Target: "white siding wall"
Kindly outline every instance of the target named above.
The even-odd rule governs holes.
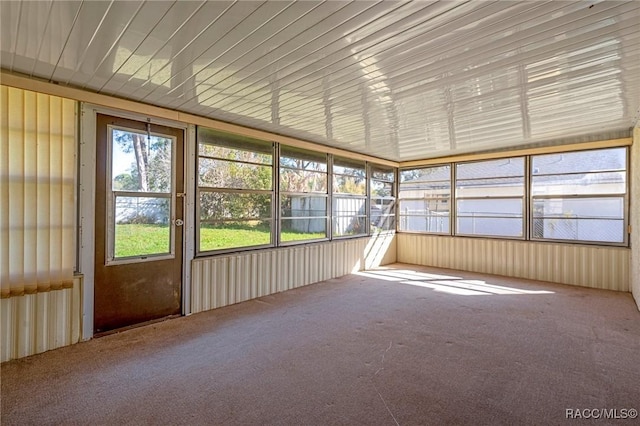
[[[81,297],[82,277],[76,276],[73,281],[73,288],[52,291],[0,299],[0,324],[1,362],[32,355],[79,342],[81,337],[82,302]]]
[[[228,305],[291,289],[344,275],[364,269],[395,262],[395,236],[391,234],[382,234],[375,237],[340,240],[329,242],[225,255],[196,259],[192,263],[191,302],[191,312],[195,313]]]
[[[397,242],[397,262],[454,269],[554,282],[588,287],[630,292],[630,250],[626,248],[549,243],[523,241],[424,235],[400,233],[396,236]]]

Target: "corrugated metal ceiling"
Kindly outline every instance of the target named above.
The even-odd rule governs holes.
[[[640,1],[475,1],[417,1],[413,2],[325,1],[284,2],[218,1],[105,1],[1,2],[1,68],[63,84],[213,118],[393,160],[402,161],[524,145],[593,134],[628,130],[637,121],[640,104]]]

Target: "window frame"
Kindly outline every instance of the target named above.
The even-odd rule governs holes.
[[[195,214],[195,256],[199,257],[275,247],[274,230],[276,201],[275,197],[276,149],[276,144],[272,142],[252,139],[247,137],[240,137],[203,126],[199,126],[196,130],[196,164],[195,171],[196,175]],[[201,229],[202,223],[201,212],[201,197],[202,193],[225,194],[248,194],[269,195],[271,200],[270,216],[268,219],[270,223],[269,243],[265,244],[250,245],[201,250]],[[201,186],[199,175],[200,171],[201,158],[217,160],[240,164],[248,164],[260,166],[271,167],[271,189],[257,189]],[[263,151],[244,149],[239,146],[243,143],[250,145],[255,144],[270,146],[268,153],[271,157],[271,164],[228,159],[214,156],[200,154],[200,148],[201,144],[226,148],[241,151],[267,153],[267,150]],[[215,134],[223,140],[226,144],[219,144],[202,142],[199,137],[199,128],[203,128]],[[262,220],[244,217],[236,219],[224,219],[219,222],[241,222],[253,220]]]
[[[526,214],[527,210],[527,161],[526,156],[514,156],[494,159],[467,161],[454,163],[454,178],[453,183],[455,216],[454,231],[454,235],[466,237],[477,237],[507,239],[526,240],[527,220]],[[521,217],[522,223],[520,236],[516,236],[489,234],[474,233],[470,234],[466,233],[460,233],[459,228],[458,221],[461,216],[459,213],[458,202],[468,200],[517,200],[521,200]],[[458,166],[468,164],[473,164],[513,159],[522,159],[523,164],[522,171],[522,196],[509,195],[487,196],[458,196],[458,181],[462,180],[467,181],[471,180],[494,179],[507,179],[513,176],[502,176],[471,178],[459,179],[458,174]],[[509,219],[509,216],[482,216],[491,219]]]
[[[623,172],[625,177],[624,187],[625,187],[624,193],[617,194],[611,193],[567,194],[554,194],[534,195],[533,186],[534,171],[533,164],[534,157],[538,157],[554,154],[552,153],[530,155],[529,190],[529,217],[528,230],[531,241],[560,243],[565,244],[577,244],[622,247],[628,247],[629,243],[630,203],[629,204],[630,182],[629,178],[630,160],[630,152],[628,146],[619,146],[617,147],[596,148],[555,153],[569,155],[573,153],[578,153],[619,149],[623,150],[625,157],[625,170],[612,170],[589,172],[590,171],[543,174],[534,176],[565,176],[573,174],[592,173]],[[622,209],[623,214],[622,221],[622,242],[575,239],[576,240],[554,238],[536,237],[534,230],[536,217],[534,209],[536,200],[555,199],[599,199],[602,198],[622,199],[623,204]]]
[[[113,157],[114,131],[118,131],[130,133],[145,134],[142,130],[129,128],[124,126],[109,124],[107,128],[107,142],[106,177],[105,181],[107,197],[106,201],[105,248],[105,264],[110,266],[134,263],[141,263],[175,258],[175,230],[173,224],[175,218],[176,200],[176,167],[175,163],[176,157],[177,141],[175,137],[155,132],[146,132],[148,137],[154,136],[171,140],[171,178],[169,191],[164,192],[146,191],[129,191],[113,189]],[[133,198],[152,198],[169,200],[169,251],[160,253],[140,254],[132,256],[116,257],[115,249],[116,241],[116,216],[117,201],[118,197]]]
[[[355,238],[368,236],[370,232],[369,217],[369,200],[368,193],[369,177],[367,171],[368,166],[367,161],[351,159],[344,157],[333,155],[331,158],[331,180],[330,178],[331,194],[330,200],[331,208],[330,216],[331,230],[331,240]],[[334,214],[334,208],[336,205],[336,200],[341,198],[346,199],[360,200],[364,201],[364,207],[363,214],[358,214],[353,217],[364,218],[364,225],[362,231],[356,234],[352,234],[336,235],[336,231],[334,227],[334,220],[341,218],[349,217],[349,216]],[[336,192],[335,183],[335,177],[338,176],[352,177],[352,175],[341,173],[336,173],[335,169],[336,163],[336,159],[338,163],[346,164],[352,167],[363,171],[364,185],[364,194],[360,194]]]
[[[369,209],[368,213],[369,219],[369,236],[379,235],[386,233],[396,233],[398,226],[398,211],[397,207],[398,197],[398,168],[390,166],[386,166],[378,164],[372,164],[368,167],[369,179],[368,191],[369,205]],[[382,206],[385,200],[390,200],[393,212],[385,214],[380,213],[379,217],[384,217],[393,218],[393,226],[391,226],[387,229],[373,230],[372,210],[374,206],[374,199],[383,201]],[[372,192],[374,182],[391,183],[392,192],[391,196],[374,197]],[[376,171],[393,174],[393,181],[373,177]]]
[[[330,154],[316,151],[312,151],[286,145],[279,145],[277,151],[277,169],[276,190],[276,227],[272,229],[276,237],[276,246],[281,247],[331,240],[331,195],[330,191],[331,187],[330,160]],[[304,156],[308,156],[313,161],[313,157],[324,157],[325,171],[312,171],[313,173],[324,174],[326,180],[325,191],[323,192],[311,191],[307,192],[289,191],[285,191],[281,186],[282,169],[296,170],[301,171],[309,171],[302,168],[283,166],[280,159],[284,157],[291,158],[296,158],[290,155],[283,155],[283,150],[288,151],[293,155],[299,154],[302,161]],[[286,241],[282,240],[283,220],[309,219],[322,219],[323,217],[325,224],[325,237]],[[284,196],[312,197],[325,198],[325,215],[321,216],[287,217],[282,214],[282,204]]]
[[[630,213],[630,172],[631,162],[629,146],[625,144],[604,146],[562,150],[553,150],[546,152],[537,149],[535,153],[515,153],[520,155],[490,157],[486,159],[457,161],[450,160],[441,163],[433,162],[421,165],[399,168],[398,172],[409,170],[442,166],[450,164],[452,168],[452,190],[450,219],[452,228],[450,235],[461,237],[518,240],[537,242],[547,242],[578,245],[590,245],[618,247],[629,247],[630,241],[629,235]],[[523,207],[524,211],[522,217],[524,229],[522,237],[499,236],[479,234],[461,234],[458,229],[458,199],[471,199],[475,197],[459,197],[457,191],[456,165],[467,163],[509,159],[511,158],[524,158],[524,184]],[[610,193],[556,194],[534,195],[533,186],[533,161],[535,157],[556,154],[568,154],[595,151],[610,150],[619,148],[625,152],[624,169],[611,169],[592,171],[559,173],[550,175],[565,175],[589,173],[604,173],[617,172],[624,173],[625,178],[624,193]],[[564,239],[535,237],[534,224],[536,217],[534,212],[536,200],[545,199],[559,199],[592,199],[609,198],[622,200],[622,210],[623,242],[616,242],[580,239]],[[398,232],[431,235],[448,235],[421,231],[411,231],[401,230],[398,222]],[[512,196],[506,196],[502,198],[514,199],[520,197]]]
[[[395,233],[397,224],[397,189],[398,167],[367,161],[357,156],[341,155],[242,136],[204,126],[196,126],[195,135],[195,162],[194,179],[195,183],[194,208],[194,257],[198,258],[233,253],[349,239],[366,238],[383,233]],[[271,198],[270,237],[270,244],[218,248],[201,250],[201,221],[202,207],[200,202],[202,195],[207,193],[230,194],[269,194]],[[210,160],[271,167],[271,189],[255,189],[214,186],[201,183],[199,172],[203,158]],[[296,219],[282,215],[282,201],[285,196],[320,197],[325,200],[326,210],[324,216],[305,216],[298,219],[324,219],[325,237],[316,238],[282,241],[282,221]],[[348,216],[334,214],[333,208],[339,198],[352,198],[364,201],[364,213],[355,216],[364,220],[364,230],[356,234],[337,235],[334,231],[334,220]],[[308,171],[321,174],[326,180],[326,191],[321,192],[313,190],[307,192],[285,191],[281,186],[282,171],[287,169]],[[334,163],[364,171],[364,194],[334,193]],[[220,156],[201,153],[201,145],[207,145],[240,151],[252,152],[250,144],[269,145],[270,164],[266,163],[231,159]],[[371,216],[372,200],[380,200],[391,205],[392,213],[383,215],[390,218],[385,221],[389,229],[375,231],[371,229]],[[372,181],[374,171],[392,174],[392,181],[382,180],[390,186],[393,197],[371,197]],[[321,162],[323,170],[317,170],[281,165],[281,158],[286,157],[295,158],[296,154],[300,154],[302,160]],[[244,220],[267,220],[263,218],[243,218],[220,221],[240,222]],[[201,128],[210,139],[204,139],[200,135]],[[256,149],[256,153],[267,153],[266,150]],[[353,176],[347,173],[336,173],[335,175]]]
[[[454,199],[454,163],[442,163],[441,164],[404,168],[398,170],[397,208],[398,212],[397,228],[397,232],[435,235],[453,235],[454,225],[454,207],[453,205]],[[439,202],[445,199],[449,205],[448,218],[449,226],[446,232],[425,231],[405,230],[401,229],[401,225],[403,218],[414,217],[422,217],[427,218],[430,216],[424,215],[403,215],[401,206],[403,201],[415,201],[417,200],[430,202],[433,201]],[[449,197],[442,196],[438,197],[435,196],[422,198],[410,197],[403,198],[401,194],[402,180],[401,176],[403,171],[418,170],[422,170],[432,168],[441,168],[444,167],[449,167]],[[443,180],[432,181],[435,182],[448,182]],[[429,181],[415,181],[418,182],[431,182]],[[421,191],[427,191],[424,189],[418,189]]]

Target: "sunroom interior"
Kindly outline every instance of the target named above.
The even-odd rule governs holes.
[[[174,316],[187,316],[356,273],[386,274],[379,268],[396,264],[442,268],[628,293],[640,305],[640,2],[591,0],[558,2],[360,2],[213,2],[1,1],[0,193],[1,361],[7,362]]]

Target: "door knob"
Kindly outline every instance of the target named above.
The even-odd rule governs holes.
[[[178,219],[174,220],[175,227],[176,226],[182,226],[184,223],[185,222],[181,219]]]

